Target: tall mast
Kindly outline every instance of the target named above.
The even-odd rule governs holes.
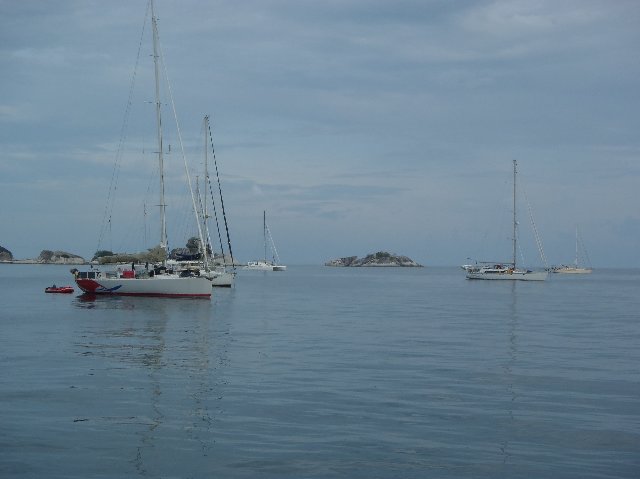
[[[513,244],[513,266],[514,270],[516,267],[517,245],[516,246],[517,238],[517,230],[516,207],[516,175],[517,165],[516,160],[513,160],[513,240],[512,238]]]
[[[578,227],[576,224],[576,233],[575,237],[576,237],[575,256],[575,264],[574,262],[576,269],[578,266]]]
[[[225,228],[229,255],[232,262],[232,265],[235,269],[229,231],[221,185],[219,172],[213,142],[213,138],[210,126],[209,125],[209,118],[207,115],[207,128],[211,142],[214,162],[220,202],[221,210]],[[211,191],[212,204],[216,218],[216,224],[220,243],[221,253],[223,257],[223,262],[226,267],[226,262],[223,244],[218,221],[215,203],[211,186],[209,181],[210,192]]]
[[[266,230],[266,211],[263,210],[263,231],[264,251],[264,259],[266,263],[267,261],[267,249]]]
[[[161,116],[160,89],[158,56],[158,42],[157,19],[155,15],[154,4],[153,0],[151,0],[152,27],[153,31],[153,52],[154,62],[155,84],[156,115],[157,123],[158,158],[160,177],[160,204],[161,226],[160,245],[165,251],[165,262],[168,252],[168,246],[165,207],[165,193],[164,180],[163,157],[162,123]]]
[[[208,162],[207,132],[208,132],[209,119],[208,115],[205,114],[203,127],[204,131],[204,168],[205,178],[204,182],[205,186],[204,216],[205,226],[208,219],[206,195],[209,183]]]
[[[203,119],[204,141],[204,172],[205,170],[203,208],[204,238],[205,245],[203,245],[205,258],[208,254],[207,250],[211,247],[212,260],[214,256],[210,233],[208,225],[209,214],[207,205],[208,201],[207,197],[208,189],[210,186],[208,167],[207,133],[209,128],[209,116],[205,115]],[[216,214],[216,222],[217,220],[217,214],[215,210],[215,204],[213,204],[214,214]],[[207,262],[207,269],[208,267],[208,260]]]

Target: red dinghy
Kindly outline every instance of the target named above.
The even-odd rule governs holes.
[[[69,286],[62,286],[58,287],[54,284],[53,286],[45,288],[45,293],[63,293],[67,294],[75,292],[74,291],[73,287]]]

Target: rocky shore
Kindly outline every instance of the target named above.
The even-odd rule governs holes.
[[[325,263],[325,266],[338,267],[424,267],[407,256],[403,256],[386,252],[376,252],[378,253],[370,254],[363,258],[359,258],[356,256],[345,257],[331,260]]]
[[[5,248],[1,246],[0,247],[0,261],[8,262],[13,260],[13,256],[11,252]]]
[[[0,246],[0,262],[19,264],[66,264],[77,265],[86,264],[87,262],[83,257],[62,251],[43,250],[37,258],[31,259],[15,259],[10,251]]]

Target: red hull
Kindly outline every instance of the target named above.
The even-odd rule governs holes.
[[[74,289],[70,286],[66,286],[62,287],[49,287],[45,288],[45,292],[48,293],[56,293],[69,294],[74,292]]]
[[[210,292],[204,293],[194,293],[190,292],[184,293],[179,293],[156,291],[151,290],[149,291],[123,291],[122,284],[126,284],[126,279],[114,287],[105,287],[97,281],[92,279],[88,279],[76,278],[76,283],[81,290],[87,294],[119,296],[155,297],[176,298],[201,298],[208,299],[212,296]],[[211,284],[207,283],[209,288]]]

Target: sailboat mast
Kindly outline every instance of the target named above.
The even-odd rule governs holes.
[[[205,132],[204,137],[204,174],[205,172],[204,181],[205,198],[204,205],[204,215],[205,227],[208,219],[207,207],[206,194],[209,183],[208,160],[207,135],[209,117],[205,114],[203,128]]]
[[[212,149],[219,195],[221,210],[225,228],[229,255],[232,265],[235,269],[228,225],[224,203],[217,161],[216,159],[212,133],[209,124],[209,118],[207,115],[207,128],[211,142]],[[213,192],[209,181],[209,187],[210,187],[212,203],[216,217],[216,225],[218,230],[218,234],[223,262],[226,266],[226,261],[222,239],[219,226]]]
[[[513,245],[513,267],[515,271],[516,266],[517,248],[517,229],[516,206],[516,179],[517,165],[516,160],[513,160],[513,237],[512,241]]]
[[[165,250],[165,257],[168,253],[168,246],[166,222],[164,174],[163,161],[163,147],[160,90],[158,55],[158,42],[157,19],[155,15],[154,4],[153,0],[150,1],[151,6],[153,37],[153,52],[155,80],[155,90],[157,129],[158,155],[160,182],[160,207],[161,223],[160,244],[161,248]]]
[[[575,256],[575,267],[578,268],[578,226],[576,226],[576,237]]]
[[[263,210],[263,231],[264,251],[264,259],[266,263],[267,261],[267,252],[266,225],[266,211]]]
[[[204,189],[204,198],[203,219],[205,234],[205,238],[206,245],[204,245],[205,253],[205,257],[209,248],[211,249],[212,259],[215,257],[209,228],[209,221],[207,190],[210,189],[210,179],[208,169],[208,158],[207,137],[207,133],[209,129],[209,116],[205,115],[203,119],[204,143],[204,168],[205,172]],[[214,202],[212,204],[217,224],[217,215]]]

